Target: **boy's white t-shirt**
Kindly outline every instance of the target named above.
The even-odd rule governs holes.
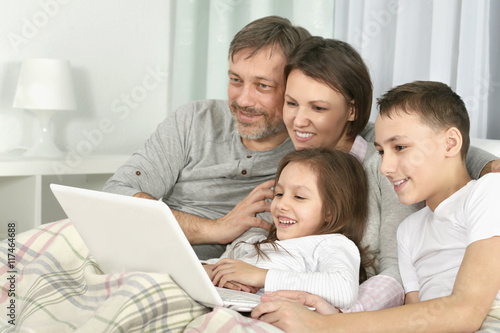
[[[427,300],[450,295],[467,246],[476,241],[485,239],[500,235],[500,173],[490,173],[477,180],[472,180],[468,184],[441,203],[433,212],[427,207],[413,214],[404,220],[397,230],[399,265],[405,293],[413,291],[419,291],[420,300]],[[496,300],[500,301],[500,292],[496,295]],[[490,255],[500,255],[494,253]]]

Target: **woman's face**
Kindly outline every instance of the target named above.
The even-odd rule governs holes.
[[[303,74],[300,70],[295,69],[290,72],[287,81],[283,111],[283,119],[287,128],[289,135],[293,142],[296,149],[324,147],[322,148],[342,148],[348,152],[351,148],[353,140],[348,140],[346,134],[349,127],[349,122],[353,121],[355,117],[354,107],[347,104],[342,94],[323,83]]]

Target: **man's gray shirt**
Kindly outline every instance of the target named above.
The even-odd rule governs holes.
[[[204,100],[193,102],[181,107],[163,121],[141,149],[134,154],[104,185],[104,191],[127,195],[133,195],[139,192],[144,192],[162,200],[172,209],[210,219],[223,217],[251,192],[255,187],[263,182],[274,178],[277,166],[282,157],[294,149],[290,138],[276,148],[266,151],[250,151],[242,143],[230,110],[226,100]],[[218,257],[222,251],[209,255],[209,257]]]

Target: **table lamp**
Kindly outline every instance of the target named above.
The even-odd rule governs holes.
[[[18,82],[13,105],[14,108],[22,108],[31,111],[37,116],[41,131],[34,145],[23,154],[27,157],[50,158],[58,158],[62,157],[63,153],[54,143],[50,130],[50,124],[52,116],[58,112],[72,110],[76,109],[75,95],[71,77],[70,65],[67,60],[34,58],[23,61]]]

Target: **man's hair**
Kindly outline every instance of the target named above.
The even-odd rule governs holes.
[[[275,179],[275,188],[284,168],[291,163],[305,165],[316,175],[318,189],[323,202],[323,217],[325,222],[317,233],[317,235],[338,233],[343,234],[354,242],[360,251],[361,255],[360,280],[364,281],[367,277],[367,267],[374,271],[373,258],[366,248],[362,248],[361,243],[364,233],[368,211],[368,182],[361,162],[355,157],[342,151],[323,148],[303,149],[292,152],[283,157],[278,166]],[[267,239],[255,244],[256,250],[259,255],[264,255],[260,248],[261,244],[272,244],[277,250],[277,236],[276,227],[273,225]],[[327,221],[327,214],[332,217]]]
[[[248,57],[251,57],[263,49],[270,46],[273,52],[277,47],[282,53],[287,61],[295,48],[301,41],[311,36],[309,32],[304,28],[292,25],[288,19],[277,16],[268,16],[253,21],[248,24],[235,35],[229,47],[229,58],[231,61],[236,53],[244,49],[248,49],[253,50]]]
[[[379,110],[379,114],[390,118],[392,114],[399,112],[400,109],[408,114],[418,114],[422,123],[437,131],[446,130],[452,127],[456,127],[460,131],[463,141],[461,151],[461,156],[464,161],[470,144],[469,132],[470,128],[470,123],[468,113],[465,105],[461,97],[457,94],[447,85],[441,82],[429,81],[415,81],[415,82],[404,84],[393,88],[377,99]]]
[[[369,120],[370,116],[372,101],[372,83],[368,69],[362,58],[356,50],[348,43],[338,40],[319,37],[311,37],[303,42],[297,47],[290,60],[285,68],[285,75],[287,79],[289,74],[294,69],[300,70],[303,74],[329,86],[329,87],[343,95],[347,106],[353,106],[355,110],[355,120],[351,122],[347,134],[348,138],[353,139],[364,129]]]

